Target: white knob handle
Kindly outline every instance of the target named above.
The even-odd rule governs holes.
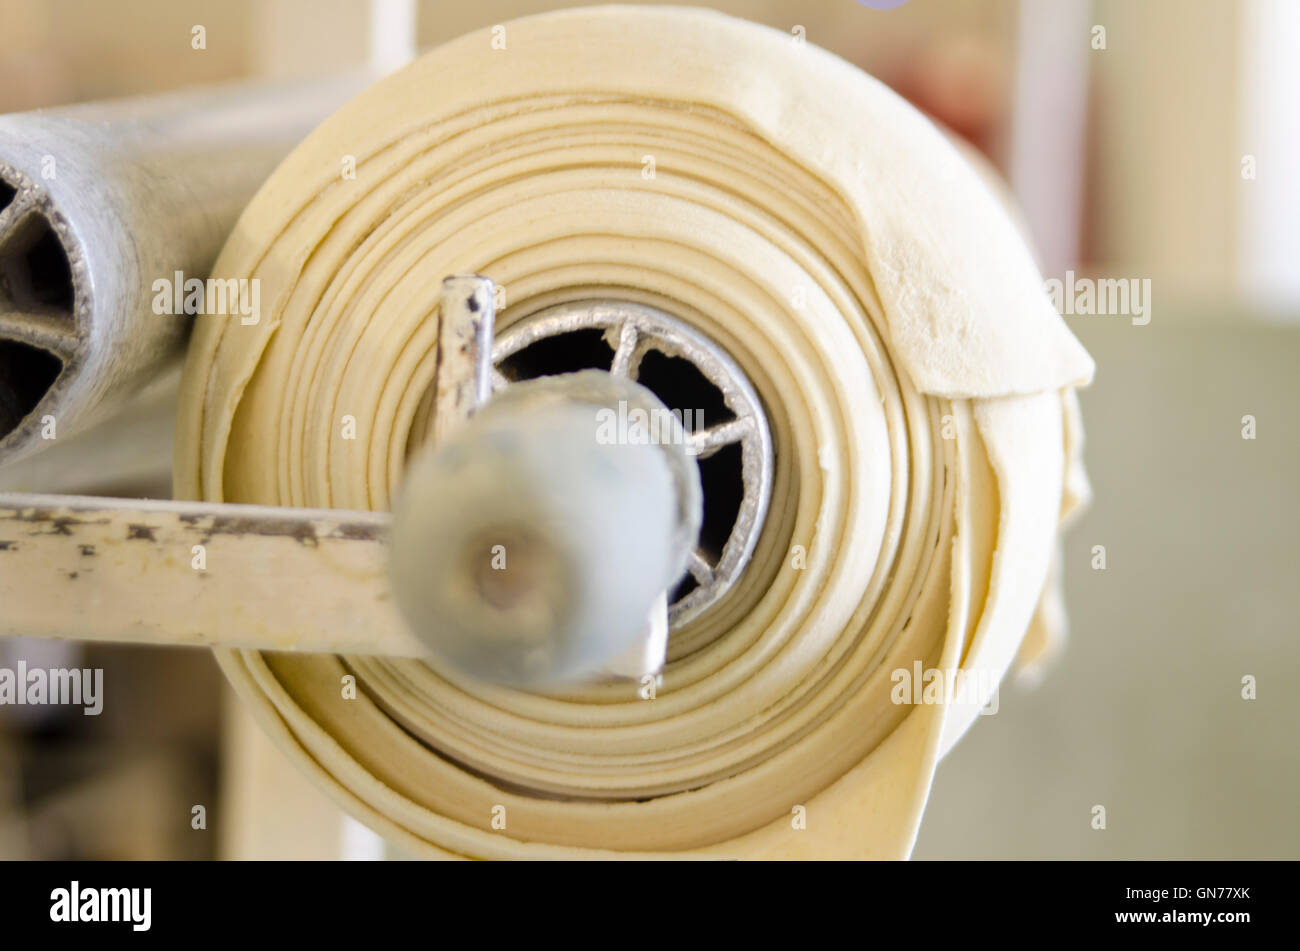
[[[595,370],[512,385],[439,446],[411,463],[394,511],[391,573],[398,605],[408,623],[436,657],[473,677],[522,686],[556,685],[585,679],[633,648],[643,635],[650,608],[681,574],[699,531],[702,504],[698,468],[666,425],[657,444],[622,444],[609,436],[623,431],[607,415],[639,408],[672,418],[653,394],[634,383]]]

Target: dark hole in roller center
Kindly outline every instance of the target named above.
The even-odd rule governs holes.
[[[722,392],[691,361],[678,357],[670,357],[656,350],[649,350],[642,356],[636,378],[637,382],[651,390],[669,409],[681,411],[683,422],[689,430],[696,431],[735,418],[727,407]]]
[[[669,605],[675,603],[699,587],[698,583],[693,576],[687,573],[670,592],[668,598]]]
[[[613,359],[613,352],[604,338],[604,331],[594,328],[587,330],[579,330],[543,338],[501,361],[500,369],[508,379],[519,381],[589,369],[609,369]]]
[[[706,502],[700,536],[700,547],[711,562],[716,563],[733,530],[744,495],[742,446],[738,442],[725,446],[709,457],[699,460],[702,490]]]
[[[62,311],[69,312],[73,309],[74,293],[71,270],[65,251],[52,229],[47,229],[27,253],[26,259],[32,296],[37,303]]]
[[[62,363],[58,358],[44,351],[19,342],[0,340],[0,439],[13,432],[36,407],[57,378],[62,368]]]
[[[0,256],[0,292],[16,310],[51,311],[67,319],[72,319],[75,294],[71,267],[63,246],[49,221],[39,216],[30,216],[5,238],[5,246]]]
[[[670,409],[682,411],[682,420],[690,431],[698,431],[736,418],[727,406],[722,391],[690,361],[652,349],[644,352],[634,379],[652,391]],[[604,329],[577,330],[542,338],[500,362],[499,368],[508,379],[519,381],[589,369],[609,369],[614,355]],[[744,495],[742,446],[735,442],[698,461],[705,504],[699,546],[706,560],[716,563],[733,531]],[[700,586],[693,576],[685,574],[668,594],[672,604]]]

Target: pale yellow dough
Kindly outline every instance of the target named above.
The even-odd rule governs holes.
[[[507,23],[502,50],[486,30],[441,47],[347,104],[284,162],[240,218],[215,271],[261,280],[261,323],[201,319],[188,358],[178,436],[175,483],[180,496],[237,502],[387,509],[410,446],[421,399],[430,386],[439,281],[461,271],[488,274],[508,290],[501,326],[550,303],[606,294],[657,305],[696,324],[738,357],[768,405],[779,455],[769,526],[741,587],[719,612],[674,634],[663,685],[651,701],[625,683],[542,697],[469,683],[416,661],[218,652],[230,680],[286,752],[349,812],[416,854],[499,858],[664,855],[700,857],[904,857],[910,852],[937,761],[977,715],[976,709],[891,703],[891,671],[912,666],[1007,670],[1043,600],[1028,657],[1051,645],[1049,576],[1059,520],[1084,497],[1072,388],[1089,381],[1093,364],[1050,306],[1030,254],[996,196],[930,123],[874,79],[791,36],[713,13],[683,8],[602,7],[563,12]],[[355,675],[359,698],[344,700],[341,681]],[[341,438],[343,416],[356,418],[357,439]]]

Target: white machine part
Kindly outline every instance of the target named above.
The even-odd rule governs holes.
[[[701,523],[701,483],[684,434],[645,445],[600,440],[598,411],[629,403],[672,419],[653,393],[630,380],[592,370],[515,384],[476,420],[469,420],[490,393],[494,286],[484,277],[452,277],[444,281],[432,420],[433,447],[411,463],[395,515],[189,502],[0,494],[0,599],[5,605],[0,634],[274,650],[441,658],[470,676],[523,686],[547,686],[600,677],[640,677],[662,668],[667,642],[667,590],[689,566]]]

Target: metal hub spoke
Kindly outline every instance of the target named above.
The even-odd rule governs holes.
[[[650,388],[679,419],[689,453],[700,463],[704,489],[704,529],[685,573],[670,594],[669,623],[675,629],[700,616],[723,599],[744,572],[761,532],[770,498],[773,473],[773,449],[766,415],[755,390],[734,360],[714,342],[683,321],[653,307],[605,298],[557,305],[525,317],[498,334],[493,351],[493,391],[499,391],[512,382],[592,368],[605,369],[613,375],[632,379]]]

